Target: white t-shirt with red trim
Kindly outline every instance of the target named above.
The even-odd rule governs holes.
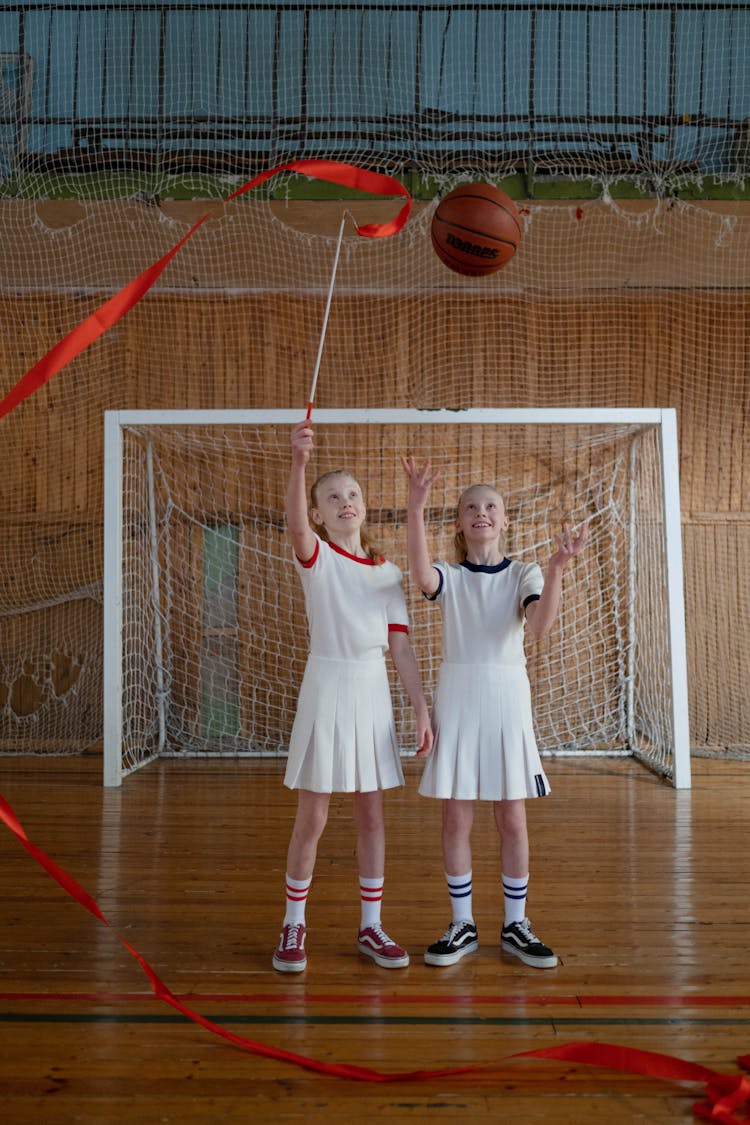
[[[316,547],[311,559],[302,561],[295,557],[295,565],[302,583],[310,635],[309,650],[310,655],[339,660],[381,659],[388,648],[389,631],[408,631],[408,615],[402,584],[402,573],[396,565],[386,560],[380,564],[354,556],[332,543],[321,540],[316,534]]]

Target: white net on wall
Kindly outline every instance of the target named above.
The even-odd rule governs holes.
[[[540,747],[549,752],[635,752],[663,771],[671,772],[673,742],[661,490],[650,487],[661,475],[657,434],[645,427],[430,424],[429,415],[419,424],[321,425],[308,483],[332,466],[348,467],[362,483],[368,507],[368,528],[388,556],[403,563],[405,548],[405,486],[397,458],[408,447],[418,459],[429,456],[441,471],[426,518],[433,557],[451,560],[456,497],[469,478],[495,481],[503,492],[511,519],[510,555],[546,565],[562,520],[589,521],[591,545],[567,575],[560,626],[547,642],[527,645]],[[133,424],[124,431],[123,600],[123,768],[125,773],[157,754],[281,754],[286,750],[307,650],[303,597],[284,532],[283,495],[289,468],[289,426],[207,424],[187,426]],[[440,613],[407,585],[413,640],[428,692],[434,687],[440,656]],[[396,712],[403,747],[413,749],[414,729],[409,703],[394,677]]]

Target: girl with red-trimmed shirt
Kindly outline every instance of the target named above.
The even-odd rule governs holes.
[[[280,972],[300,972],[307,966],[305,908],[320,838],[325,827],[331,792],[353,792],[360,882],[361,917],[357,948],[383,968],[401,968],[409,964],[408,953],[385,934],[379,918],[386,858],[382,790],[404,784],[385,659],[388,649],[417,716],[418,757],[428,755],[433,744],[430,718],[414,653],[408,635],[408,619],[400,570],[372,547],[364,527],[366,509],[360,486],[351,474],[341,469],[322,475],[312,487],[309,516],[305,477],[313,446],[313,429],[307,419],[291,430],[292,462],[286,496],[287,527],[303,589],[310,636],[309,651],[290,742],[285,784],[298,792],[298,807],[287,856],[286,914],[272,964]]]

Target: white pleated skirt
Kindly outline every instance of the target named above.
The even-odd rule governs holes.
[[[424,769],[419,788],[421,795],[439,798],[495,800],[528,798],[547,795],[551,790],[542,767],[533,726],[530,687],[525,667],[517,665],[444,663],[440,669],[433,713],[434,747]]]
[[[392,704],[385,659],[365,660],[334,660],[310,655],[305,670],[292,731],[284,782],[287,787],[328,793],[339,792],[366,792],[403,785],[404,778],[396,736]]]

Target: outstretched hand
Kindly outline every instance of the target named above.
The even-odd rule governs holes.
[[[577,535],[573,534],[570,523],[562,523],[562,534],[554,536],[557,549],[551,561],[563,567],[582,551],[588,538],[588,523],[583,523],[580,527]]]
[[[409,500],[423,506],[426,502],[431,486],[440,475],[440,469],[433,470],[429,459],[418,467],[412,455],[405,456],[402,455],[400,459],[408,484]]]

